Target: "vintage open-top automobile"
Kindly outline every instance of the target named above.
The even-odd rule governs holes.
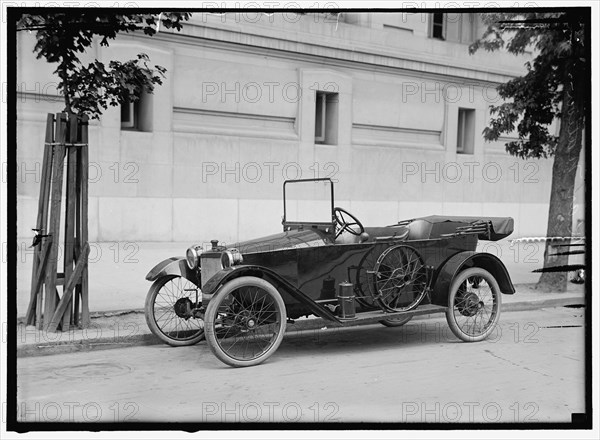
[[[500,316],[501,294],[514,294],[514,288],[504,264],[493,254],[475,252],[478,240],[498,240],[512,234],[514,220],[510,217],[494,218],[434,216],[405,220],[386,227],[365,227],[354,215],[334,205],[334,185],[330,179],[287,180],[283,186],[284,209],[283,232],[262,238],[224,246],[213,240],[210,246],[191,246],[185,256],[166,259],[151,270],[146,278],[153,283],[147,295],[145,307],[146,320],[152,332],[163,341],[174,346],[192,345],[206,337],[210,350],[224,363],[238,367],[256,365],[270,357],[280,345],[288,323],[302,316],[315,315],[338,326],[353,325],[359,322],[379,322],[388,326],[401,326],[418,314],[445,312],[450,329],[461,340],[469,342],[484,340],[494,329]]]

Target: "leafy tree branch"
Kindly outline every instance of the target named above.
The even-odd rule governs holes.
[[[526,74],[499,85],[497,89],[504,102],[490,107],[492,117],[483,134],[485,139],[492,141],[498,140],[502,134],[511,134],[516,130],[519,139],[505,143],[507,152],[522,159],[554,157],[547,229],[547,236],[569,238],[572,234],[574,188],[590,91],[589,62],[585,45],[586,18],[579,9],[567,9],[563,12],[481,14],[487,27],[482,37],[470,46],[470,54],[479,50],[494,51],[504,48],[510,53],[517,55],[532,50],[533,61],[526,63]],[[543,273],[537,285],[540,290],[566,291],[567,276],[566,271]],[[546,241],[544,267],[568,267],[568,256],[555,252],[550,241]],[[560,128],[558,136],[549,132],[550,123],[560,120]]]
[[[100,13],[92,10],[72,10],[66,13],[24,14],[18,19],[17,30],[35,32],[36,40],[34,51],[38,59],[45,58],[47,62],[58,64],[54,72],[60,79],[58,88],[63,94],[66,112],[86,115],[95,120],[110,105],[114,106],[130,101],[136,101],[143,92],[152,93],[156,84],[161,85],[166,69],[158,65],[150,66],[148,56],[142,53],[138,54],[136,59],[125,62],[111,61],[107,65],[97,60],[85,66],[79,59],[80,55],[87,51],[98,37],[100,46],[109,47],[109,40],[114,40],[119,33],[142,32],[149,36],[155,35],[160,28],[181,31],[184,22],[192,15],[187,13],[133,14],[122,14]]]

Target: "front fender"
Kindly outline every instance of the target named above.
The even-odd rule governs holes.
[[[164,276],[173,275],[181,276],[198,285],[200,285],[197,275],[194,270],[189,269],[189,268],[184,257],[171,257],[166,259],[154,266],[146,276],[146,280],[153,281]]]
[[[437,305],[448,306],[448,296],[452,282],[457,274],[464,269],[472,267],[479,267],[491,273],[499,284],[500,289],[503,294],[514,294],[515,290],[507,270],[501,260],[493,254],[470,251],[466,251],[456,254],[446,261],[439,271],[436,279],[432,294],[432,303]]]
[[[308,296],[271,269],[262,266],[252,265],[242,265],[224,269],[218,272],[205,283],[202,289],[202,301],[203,305],[208,303],[220,286],[233,279],[243,276],[252,276],[264,279],[274,285],[278,290],[283,291],[299,302],[305,304],[315,315],[340,323],[339,319],[329,310],[314,301]]]

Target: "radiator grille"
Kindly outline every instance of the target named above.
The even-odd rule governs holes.
[[[222,269],[221,262],[221,252],[208,252],[202,254],[200,258],[202,288],[203,290],[208,280],[218,272]]]

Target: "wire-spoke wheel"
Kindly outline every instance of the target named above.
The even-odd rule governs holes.
[[[379,321],[382,324],[387,327],[399,327],[404,325],[410,321],[412,319],[413,315],[409,315],[407,316],[401,316],[389,318]]]
[[[446,312],[447,321],[453,333],[460,339],[466,342],[475,342],[483,340],[491,334],[499,321],[501,305],[501,293],[497,282],[489,272],[477,267],[461,271],[452,282],[448,300],[448,308]]]
[[[380,255],[375,265],[373,279],[375,293],[374,298],[384,311],[407,311],[416,307],[422,301],[427,289],[427,272],[423,261],[418,253],[414,248],[404,245],[398,245],[387,249]]]
[[[266,360],[277,350],[284,336],[287,319],[285,304],[277,289],[265,280],[254,277],[240,277],[229,282],[220,288],[210,301],[205,314],[206,324],[206,335],[209,347],[219,360],[231,366],[238,367],[243,367],[256,365]]]
[[[145,305],[145,316],[147,324],[153,334],[169,345],[176,346],[186,346],[195,344],[204,338],[204,321],[194,315],[192,309],[198,305],[201,297],[199,289],[195,284],[183,277],[174,275],[168,275],[160,278],[153,283],[147,295]]]

